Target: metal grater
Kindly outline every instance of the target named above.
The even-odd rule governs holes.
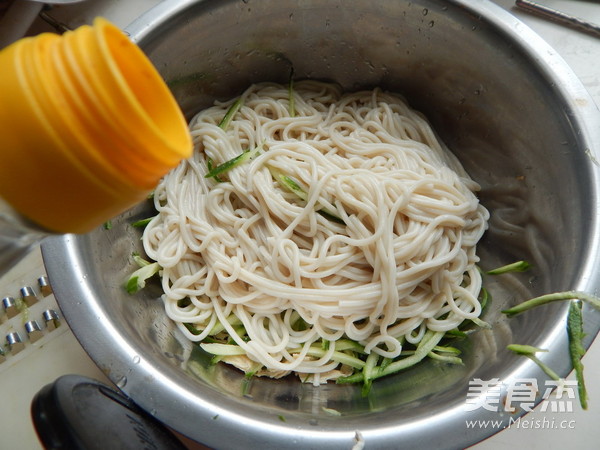
[[[39,247],[34,249],[22,260],[5,273],[0,274],[0,347],[3,353],[0,364],[0,449],[6,448],[43,450],[32,423],[30,414],[31,402],[38,391],[61,376],[76,373],[106,383],[111,383],[87,355],[74,336],[60,310],[52,292],[51,281],[46,277],[44,264]],[[12,297],[3,303],[3,298]]]
[[[0,373],[27,357],[42,347],[49,341],[69,330],[68,326],[62,318],[59,307],[53,294],[51,284],[45,274],[35,274],[27,272],[27,268],[44,266],[39,264],[32,265],[27,259],[39,258],[39,253],[34,252],[10,271],[11,279],[0,279],[0,286],[0,348]]]

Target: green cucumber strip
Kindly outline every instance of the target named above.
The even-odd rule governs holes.
[[[213,158],[207,157],[207,168],[209,172],[210,173],[214,168],[214,163],[212,159]],[[222,182],[223,180],[217,175],[216,175],[212,177],[216,182]]]
[[[464,364],[461,358],[456,356],[448,355],[442,355],[433,351],[431,351],[426,355],[432,359],[452,364],[460,365]]]
[[[583,374],[584,368],[581,360],[585,353],[585,349],[583,346],[582,341],[585,335],[583,328],[582,303],[579,301],[571,301],[567,321],[567,330],[569,342],[569,352],[578,385],[578,391],[581,408],[586,410],[588,406],[588,397]]]
[[[428,330],[423,337],[416,350],[413,354],[405,358],[399,359],[391,363],[384,368],[377,371],[373,378],[374,379],[389,375],[411,367],[423,360],[428,355],[444,336],[445,332],[435,332]],[[364,376],[362,371],[346,377],[342,377],[336,380],[337,383],[342,384],[363,382]]]
[[[200,347],[207,352],[214,355],[223,356],[228,356],[245,355],[246,351],[241,347],[236,345],[215,343],[199,343]]]
[[[527,345],[515,344],[511,344],[506,347],[515,353],[529,358],[540,367],[541,370],[552,379],[557,381],[561,378],[552,369],[536,357],[536,353],[541,352],[546,352],[549,350],[542,349]]]
[[[490,324],[478,318],[471,318],[473,319],[468,319],[470,320],[476,325],[482,328],[486,329],[490,329],[492,328]]]
[[[234,327],[242,324],[241,320],[236,315],[232,314],[233,315],[228,316],[226,320],[230,325]],[[210,332],[209,335],[213,336],[225,330],[224,326],[221,322],[217,322],[213,327]]]
[[[379,367],[379,371],[383,370],[393,362],[393,359],[388,357],[384,357],[381,364]]]
[[[468,336],[468,334],[458,329],[451,329],[453,330],[449,330],[445,333],[445,337],[454,338],[458,337],[463,338]]]
[[[511,308],[510,308],[501,312],[509,316],[513,316],[538,306],[558,301],[578,299],[589,303],[597,309],[600,309],[600,298],[594,296],[583,292],[575,291],[564,291],[566,292],[561,292],[543,295],[526,301]]]
[[[339,224],[345,225],[345,222],[339,217],[337,215],[333,214],[326,209],[319,209],[321,210],[317,210],[317,213],[321,215],[323,217],[331,221],[335,222]]]
[[[304,189],[292,178],[282,173],[278,170],[271,167],[268,167],[271,174],[280,185],[289,191],[297,195],[297,197],[304,201],[307,201],[308,195]]]
[[[340,339],[335,342],[335,350],[338,351],[352,350],[361,353],[365,353],[364,347],[359,344],[358,342],[347,339]]]
[[[149,222],[154,218],[152,217],[144,219],[142,219],[134,222],[130,225],[133,227],[139,228],[147,226]]]
[[[363,368],[363,386],[361,390],[362,397],[365,397],[369,394],[372,384],[374,376],[379,370],[377,366],[380,356],[372,351],[368,356],[366,360],[365,365]]]
[[[306,191],[292,178],[284,174],[273,168],[269,167],[269,169],[273,177],[279,182],[281,186],[285,188],[289,191],[297,195],[297,197],[304,201],[307,201],[308,195]],[[320,215],[329,220],[340,224],[345,225],[345,222],[337,215],[326,208],[323,208],[316,211]]]
[[[141,267],[137,270],[133,272],[127,280],[125,284],[125,289],[129,294],[133,294],[144,288],[146,284],[146,280],[154,275],[159,272],[161,268],[158,263],[150,263],[146,262],[147,264]]]
[[[133,254],[132,252],[132,258],[135,263],[140,267],[143,267],[148,265],[151,264],[150,262],[142,258],[139,254],[134,252]]]
[[[526,261],[518,261],[513,263],[502,266],[495,269],[490,270],[486,272],[489,275],[496,275],[509,273],[520,272],[525,272],[531,268],[531,264]]]
[[[507,346],[507,350],[508,349],[520,355],[526,356],[531,354],[535,354],[539,352],[548,352],[548,350],[535,347],[534,346],[517,344],[511,344]]]
[[[194,324],[190,323],[183,323],[183,324],[188,331],[192,334],[194,335],[198,335],[201,334],[202,331],[195,327]]]
[[[439,346],[434,347],[433,352],[444,353],[450,353],[456,355],[460,355],[461,351],[458,349],[454,347],[446,346],[441,346],[437,345]]]
[[[217,166],[208,172],[204,177],[207,178],[211,178],[221,174],[230,170],[251,159],[262,149],[262,145],[260,145],[251,150],[245,150],[239,155]]]
[[[243,104],[243,99],[240,97],[231,105],[223,118],[218,125],[220,129],[226,130],[234,116],[239,110]]]
[[[491,299],[491,296],[488,290],[483,287],[482,287],[480,291],[480,293],[478,299],[481,305],[481,310],[483,311],[488,304]]]
[[[205,176],[205,178],[211,178],[230,170],[240,164],[246,161],[250,158],[250,150],[245,150],[244,152],[237,156],[217,166],[208,172]]]
[[[334,351],[331,357],[331,360],[353,367],[357,369],[362,369],[366,363],[359,359],[338,351]],[[320,347],[311,346],[308,350],[307,355],[317,357],[319,358],[324,356],[328,352]]]

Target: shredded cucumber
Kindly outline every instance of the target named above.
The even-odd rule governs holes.
[[[232,104],[228,110],[223,118],[218,125],[220,129],[226,130],[234,116],[239,110],[243,104],[243,99],[240,97]]]
[[[503,266],[496,268],[485,273],[492,275],[496,275],[517,272],[525,272],[531,268],[531,264],[525,261],[519,261]]]
[[[209,172],[210,173],[214,168],[214,163],[212,159],[213,158],[207,157],[207,168]],[[211,177],[217,182],[222,182],[223,180],[217,175],[215,175]]]
[[[148,223],[154,218],[152,217],[144,219],[143,219],[136,221],[131,224],[132,227],[141,228],[142,228],[148,225]]]
[[[237,345],[224,344],[216,343],[200,343],[200,347],[207,352],[215,355],[222,356],[226,356],[245,355],[246,351],[241,347]]]
[[[567,330],[569,341],[569,352],[578,385],[578,391],[581,408],[585,410],[588,406],[587,399],[587,394],[583,372],[584,367],[581,360],[585,353],[585,349],[583,346],[582,341],[585,335],[583,329],[582,303],[579,301],[571,301],[567,321]]]
[[[369,373],[372,379],[375,379],[395,373],[413,366],[423,360],[437,345],[444,336],[445,332],[435,332],[428,330],[412,355],[394,361],[390,363],[386,363],[385,367],[380,366]],[[336,382],[340,384],[355,383],[364,383],[365,375],[362,371],[349,376],[340,378]]]
[[[204,178],[211,178],[222,174],[248,161],[255,156],[262,148],[262,144],[253,149],[244,151],[239,155],[215,167],[206,174]]]
[[[157,273],[162,269],[157,262],[151,263],[142,258],[137,254],[133,254],[133,260],[141,267],[133,272],[127,280],[125,284],[125,289],[129,294],[133,294],[145,287],[147,278],[148,279]]]
[[[269,167],[270,172],[277,182],[283,187],[294,194],[300,199],[307,202],[308,196],[306,191],[292,178],[271,167]],[[316,211],[316,212],[329,220],[341,224],[345,224],[345,222],[334,212],[326,208],[322,208]]]
[[[575,291],[564,291],[566,292],[561,292],[543,295],[526,301],[506,310],[501,311],[508,316],[513,316],[538,306],[558,301],[579,299],[588,303],[595,307],[596,309],[600,309],[600,298],[583,292]]]
[[[511,344],[506,347],[515,353],[526,357],[530,359],[538,365],[542,371],[548,375],[551,379],[555,380],[559,380],[561,378],[550,367],[537,358],[536,353],[541,352],[546,352],[549,350],[542,349],[527,345]]]

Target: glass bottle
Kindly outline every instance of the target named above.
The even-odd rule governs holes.
[[[0,276],[8,271],[47,236],[51,234],[26,219],[13,209],[10,205],[0,198]]]

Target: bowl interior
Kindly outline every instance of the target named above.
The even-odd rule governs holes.
[[[122,283],[134,269],[130,255],[141,251],[140,230],[130,227],[132,221],[153,215],[150,203],[144,203],[115,219],[111,230],[99,229],[87,235],[50,239],[42,248],[59,303],[75,333],[95,361],[131,397],[170,426],[208,445],[232,448],[259,445],[276,448],[290,442],[327,448],[350,446],[356,429],[375,447],[394,446],[392,437],[418,448],[428,448],[444,434],[449,447],[463,447],[494,432],[486,429],[455,434],[456,426],[464,427],[464,407],[469,379],[478,378],[543,377],[536,367],[504,349],[511,342],[553,349],[544,359],[563,376],[569,371],[564,325],[565,305],[550,305],[537,313],[506,319],[499,310],[541,293],[575,289],[594,291],[600,282],[590,267],[596,256],[598,226],[596,217],[597,171],[587,153],[592,150],[581,114],[574,105],[579,86],[573,76],[539,39],[500,8],[488,2],[427,0],[407,1],[314,1],[165,1],[133,25],[132,34],[166,80],[188,118],[217,99],[225,100],[238,94],[251,83],[268,80],[287,83],[292,66],[297,79],[312,78],[336,81],[349,90],[379,86],[403,94],[412,106],[424,113],[470,174],[483,187],[479,197],[491,213],[490,227],[478,248],[483,270],[518,260],[529,260],[534,268],[526,273],[484,278],[493,299],[483,318],[494,326],[491,330],[482,330],[461,343],[465,365],[459,367],[429,363],[376,382],[369,397],[362,397],[356,386],[328,385],[315,387],[292,380],[247,379],[232,367],[209,364],[209,357],[185,340],[164,314],[158,284],[152,284],[135,296],[126,295]],[[599,314],[585,311],[589,343],[599,329]]]

